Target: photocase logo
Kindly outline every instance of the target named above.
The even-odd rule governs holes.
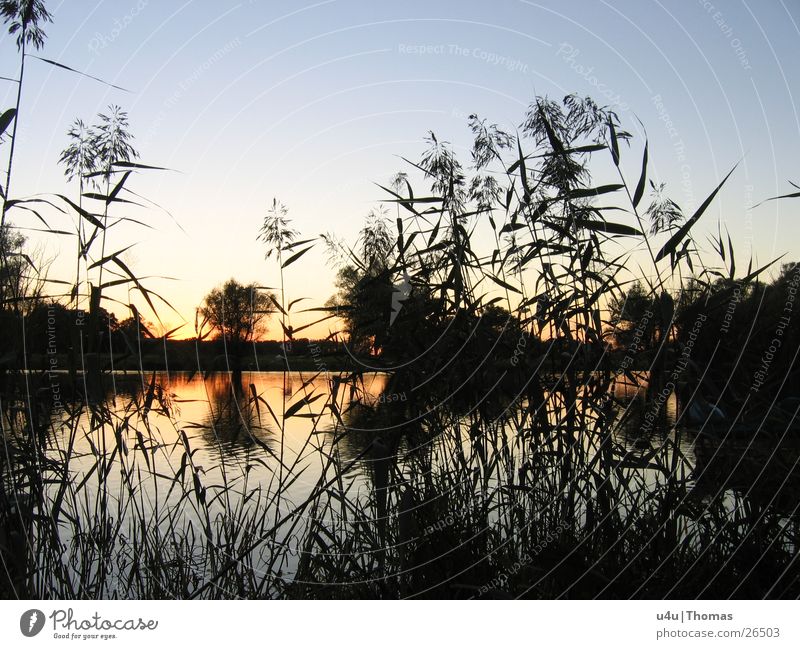
[[[37,609],[30,609],[22,614],[20,618],[20,630],[23,635],[27,637],[34,637],[43,629],[45,622],[45,616],[43,612]]]
[[[389,325],[391,327],[402,308],[403,304],[409,296],[411,292],[411,284],[409,276],[407,272],[403,270],[403,278],[401,282],[393,286],[393,289],[391,303],[391,309]]]

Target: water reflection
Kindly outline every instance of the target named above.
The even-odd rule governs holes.
[[[800,491],[800,445],[795,441],[783,441],[776,444],[776,440],[760,439],[738,439],[734,436],[716,436],[705,434],[698,434],[694,446],[696,461],[694,473],[696,492],[706,498],[715,498],[729,490],[745,498],[754,511],[761,512],[770,507],[784,516],[795,515],[798,507],[797,496]]]
[[[532,413],[521,430],[512,419],[497,427],[479,413],[458,414],[424,402],[411,386],[398,386],[382,374],[363,375],[355,385],[334,375],[268,372],[237,375],[222,373],[210,375],[159,373],[153,376],[115,375],[106,398],[111,409],[130,400],[150,404],[147,425],[158,429],[166,448],[178,440],[178,431],[185,430],[204,467],[212,472],[229,463],[254,469],[254,457],[259,459],[251,478],[269,481],[279,455],[288,464],[296,461],[311,468],[297,485],[298,495],[312,485],[320,465],[316,444],[335,449],[345,467],[358,458],[348,473],[370,489],[379,522],[388,518],[387,494],[417,476],[427,480],[438,468],[454,461],[472,468],[485,466],[492,461],[487,448],[518,455],[521,468],[526,465],[527,444],[515,442],[515,436],[526,435],[536,443],[532,432],[560,435],[570,416],[590,426],[594,415],[574,412],[568,415],[549,390],[542,396],[548,399],[547,425],[536,429]],[[791,496],[800,490],[799,449],[783,443],[777,451],[772,440],[730,439],[686,429],[681,422],[678,400],[673,393],[665,402],[659,425],[642,426],[650,405],[645,399],[646,375],[637,376],[638,386],[623,380],[612,383],[611,394],[614,402],[613,437],[632,456],[639,456],[670,441],[677,444],[681,462],[695,482],[695,493],[707,496],[734,491],[759,506],[771,504],[788,513],[795,508]],[[313,408],[306,408],[279,424],[275,419],[305,395],[321,396]],[[433,484],[413,496],[422,503],[439,498]],[[592,431],[574,424],[575,438],[592,436]],[[537,410],[530,394],[518,410]],[[443,430],[461,431],[454,437],[441,435]],[[337,403],[337,414],[326,410],[329,403]],[[507,440],[498,444],[490,435]]]
[[[207,400],[207,414],[199,424],[202,438],[209,449],[217,449],[220,459],[239,458],[253,451],[253,447],[258,447],[267,452],[274,451],[275,441],[275,434],[261,413],[250,391],[245,387],[242,375],[230,374],[218,374],[204,379],[203,384]]]
[[[479,588],[489,577],[480,562],[496,548],[518,543],[525,547],[547,546],[525,578],[534,583],[545,570],[578,570],[557,578],[572,588],[582,574],[571,558],[581,538],[592,538],[612,549],[625,534],[632,547],[645,548],[654,537],[666,553],[691,536],[698,544],[717,537],[708,521],[723,523],[746,509],[750,527],[760,530],[761,512],[769,512],[770,534],[778,535],[785,516],[793,514],[800,482],[796,469],[800,453],[766,439],[733,440],[684,428],[676,398],[669,396],[657,425],[643,426],[649,405],[642,384],[587,382],[573,374],[571,385],[559,385],[559,376],[549,375],[499,416],[495,413],[509,397],[501,394],[489,407],[461,411],[411,385],[388,381],[386,375],[340,376],[309,373],[217,374],[206,376],[181,374],[114,377],[115,391],[108,395],[108,426],[93,429],[89,414],[84,417],[87,442],[106,456],[124,443],[127,449],[146,449],[148,477],[136,486],[161,507],[182,507],[185,502],[209,503],[210,519],[226,521],[225,544],[241,527],[241,516],[265,521],[258,534],[270,529],[279,516],[299,505],[295,532],[283,530],[274,547],[302,532],[304,553],[282,558],[281,574],[295,576],[299,583],[374,579],[380,590],[392,574],[399,594],[450,595],[457,589]],[[91,473],[97,456],[80,447],[84,438],[78,435],[72,468],[77,482]],[[140,475],[141,455],[124,451],[113,460],[127,466],[127,475]],[[342,535],[335,557],[350,557],[337,573],[327,548]],[[243,497],[240,513],[231,520],[230,489]],[[112,493],[121,490],[120,471],[106,472]],[[607,586],[596,584],[575,589],[575,595],[597,594]],[[459,586],[447,585],[453,574],[459,575]],[[639,574],[648,574],[652,566],[642,564]],[[623,551],[614,562],[631,558]],[[738,531],[728,542],[739,542]]]

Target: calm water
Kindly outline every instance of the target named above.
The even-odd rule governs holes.
[[[185,435],[192,453],[192,461],[206,484],[231,486],[238,490],[274,480],[281,463],[299,476],[290,491],[292,498],[303,498],[310,492],[320,476],[322,464],[319,448],[328,449],[334,437],[335,419],[322,405],[329,401],[332,385],[330,379],[311,373],[254,372],[244,374],[241,384],[233,384],[229,374],[202,375],[185,373],[155,373],[157,393],[146,416],[132,402],[144,404],[152,375],[115,374],[109,381],[107,403],[110,420],[103,424],[87,412],[78,421],[76,427],[57,426],[50,454],[64,457],[72,439],[71,470],[76,477],[91,470],[96,460],[95,449],[109,456],[117,444],[118,432],[130,457],[145,447],[155,473],[172,477],[179,469]],[[369,403],[377,402],[386,382],[386,375],[376,374],[365,377],[359,396]],[[306,396],[318,398],[281,423],[282,413]],[[344,462],[361,450],[345,443],[338,445]],[[123,489],[122,474],[112,471],[108,479],[110,485]],[[338,402],[346,409],[355,395],[344,393]],[[142,482],[142,489],[155,489],[155,483]]]
[[[230,375],[221,373],[205,377],[195,373],[155,373],[156,393],[146,418],[133,403],[144,404],[152,375],[115,374],[109,381],[107,400],[109,418],[104,425],[86,412],[71,429],[57,424],[50,454],[62,458],[72,444],[70,469],[75,477],[90,472],[96,461],[96,451],[110,455],[120,438],[123,449],[129,452],[146,448],[154,473],[172,477],[180,469],[184,433],[192,451],[192,461],[206,484],[231,486],[240,490],[274,481],[283,463],[285,473],[300,474],[290,490],[291,500],[301,500],[309,494],[320,477],[324,461],[336,434],[345,430],[325,405],[331,400],[331,389],[337,389],[336,399],[348,432],[336,446],[343,467],[364,451],[374,438],[394,434],[384,429],[379,419],[347,417],[347,410],[358,400],[373,407],[390,398],[383,394],[389,377],[384,374],[365,375],[356,391],[332,386],[336,378],[314,373],[253,372],[244,374],[241,383],[234,385]],[[664,440],[655,435],[644,441],[638,434],[635,415],[616,429],[617,441],[634,450],[645,441],[657,445]],[[635,387],[618,383],[614,389],[622,410],[641,408]],[[370,487],[366,480],[370,462],[356,462],[348,473],[354,493]],[[305,397],[314,400],[281,423],[281,414]],[[666,404],[667,424],[675,423],[676,406],[674,395]],[[689,460],[694,459],[690,436],[681,437],[681,448]],[[124,488],[121,472],[110,472],[107,481],[116,488]],[[143,482],[140,487],[156,499],[156,481]],[[465,426],[462,442],[469,447],[470,439]]]
[[[304,526],[314,519],[327,522],[344,534],[342,511],[357,511],[371,520],[387,518],[387,486],[439,474],[446,476],[466,456],[470,474],[477,480],[486,459],[477,460],[473,451],[484,442],[470,436],[470,426],[463,416],[449,416],[447,430],[414,435],[404,420],[405,404],[386,394],[389,378],[386,374],[365,375],[354,389],[338,381],[338,376],[309,373],[244,373],[241,383],[233,383],[230,375],[155,374],[155,390],[151,390],[152,375],[114,374],[109,380],[106,408],[95,408],[72,420],[53,415],[54,434],[49,437],[49,455],[63,464],[66,457],[72,485],[80,485],[75,519],[93,520],[100,502],[110,518],[124,523],[120,534],[131,533],[139,518],[157,526],[203,528],[203,509],[196,506],[197,489],[201,486],[210,514],[220,520],[261,514],[270,520],[259,529],[266,530],[307,501],[323,485],[333,484],[333,493],[321,511],[300,510],[300,528],[281,524],[272,542],[290,551],[282,553],[277,570],[288,580],[300,569],[298,547]],[[633,462],[624,472],[610,472],[609,481],[626,480],[639,492],[649,492],[675,477],[691,476],[696,462],[693,434],[675,427],[677,408],[674,396],[666,402],[666,431],[642,438],[639,424],[643,409],[640,390],[619,383],[613,387],[616,406],[615,439],[622,453],[636,456],[679,438],[681,452],[672,474]],[[500,429],[499,437],[507,440],[496,451],[505,457],[506,467],[492,476],[495,498],[502,498],[507,484],[538,451],[530,438],[523,442],[512,424]],[[705,486],[702,497],[721,499],[728,512],[741,506],[741,493],[722,479]],[[598,443],[577,430],[573,444],[584,449],[586,457],[593,458]],[[254,568],[276,571],[267,548],[262,556],[253,558]],[[395,414],[392,427],[379,413],[389,401]],[[76,540],[67,528],[61,540],[67,545]],[[566,417],[564,412],[549,413],[556,423]],[[387,449],[384,461],[375,452],[381,448]],[[285,486],[275,500],[277,485]],[[84,500],[88,509],[79,511]]]

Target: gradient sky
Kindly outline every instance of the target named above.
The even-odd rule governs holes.
[[[12,196],[43,192],[77,192],[66,184],[56,163],[70,123],[78,116],[89,122],[111,102],[128,110],[142,162],[177,170],[136,175],[129,186],[170,211],[136,212],[156,229],[118,229],[110,249],[140,241],[127,258],[138,274],[176,277],[174,281],[153,280],[150,285],[166,296],[191,324],[204,293],[229,277],[276,286],[276,268],[254,241],[268,204],[276,196],[288,206],[297,228],[310,237],[330,230],[353,242],[367,212],[383,197],[379,184],[404,167],[398,155],[418,159],[428,129],[466,154],[470,141],[465,117],[472,112],[515,129],[534,95],[587,94],[615,107],[625,125],[638,136],[644,123],[650,143],[651,173],[668,184],[671,196],[690,214],[737,161],[742,163],[701,225],[714,232],[718,218],[729,228],[744,267],[750,251],[761,264],[780,254],[799,259],[797,202],[773,202],[749,212],[747,208],[765,198],[792,190],[787,180],[800,181],[800,122],[795,96],[799,89],[800,5],[794,0],[763,2],[729,0],[665,2],[654,0],[577,1],[421,2],[385,3],[339,0],[312,3],[251,0],[237,3],[137,0],[66,2],[46,2],[54,17],[42,55],[131,90],[128,94],[35,60],[28,61]],[[306,296],[321,304],[334,290],[321,246],[286,271],[288,299]],[[5,33],[0,41],[0,76],[16,76],[15,45]],[[642,140],[622,155],[629,182],[637,182]],[[42,242],[50,255],[72,252],[74,243],[52,238]],[[51,274],[72,272],[65,253],[57,258]],[[13,85],[2,81],[4,108],[13,105]],[[164,322],[173,327],[181,319],[164,310]],[[66,217],[53,216],[53,226],[67,226]]]

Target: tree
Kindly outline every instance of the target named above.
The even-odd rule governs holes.
[[[346,324],[350,347],[355,353],[368,353],[382,349],[389,326],[394,288],[388,270],[370,274],[362,273],[353,265],[347,265],[338,270],[335,282],[338,292],[329,302],[329,306],[335,306]]]
[[[800,320],[796,316],[795,297],[800,280],[800,271],[796,262],[781,265],[778,277],[772,281],[741,281],[719,276],[712,283],[691,278],[683,291],[676,310],[676,341],[685,349],[690,348],[692,362],[706,386],[713,386],[709,393],[715,398],[737,403],[746,400],[748,409],[768,409],[775,399],[800,395],[800,371],[795,353],[800,345]]]
[[[380,350],[383,345],[391,319],[393,293],[397,290],[393,284],[394,247],[396,238],[384,213],[373,210],[367,216],[360,234],[356,250],[351,250],[331,237],[326,238],[333,259],[340,265],[335,282],[338,292],[328,301],[328,305],[338,308],[347,326],[351,349],[358,353],[367,353]]]
[[[137,311],[135,316],[131,316],[122,320],[117,323],[115,328],[112,332],[112,341],[114,350],[126,350],[137,353],[142,340],[154,338],[152,331],[153,324],[143,319]]]
[[[0,230],[0,252],[5,262],[0,268],[0,310],[18,311],[22,278],[25,271],[24,266],[26,262],[22,252],[22,248],[25,242],[25,236],[7,226],[2,226]]]
[[[612,297],[609,302],[609,321],[613,328],[612,336],[616,344],[627,348],[635,341],[638,351],[651,348],[655,341],[656,324],[655,317],[655,301],[652,295],[646,291],[641,283],[637,280],[632,285],[630,289],[618,296]]]
[[[204,320],[215,330],[219,339],[224,341],[228,347],[228,351],[235,355],[240,354],[244,344],[253,340],[264,333],[265,320],[274,313],[275,296],[261,289],[254,283],[244,285],[232,278],[221,286],[213,289],[207,294],[199,311]]]

